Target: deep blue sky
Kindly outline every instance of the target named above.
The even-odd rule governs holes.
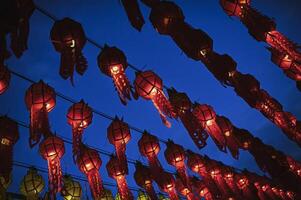
[[[229,88],[224,88],[207,70],[204,65],[187,58],[169,37],[162,36],[155,32],[148,19],[149,9],[141,4],[146,23],[140,33],[131,27],[120,2],[116,0],[88,0],[84,1],[78,0],[36,0],[37,5],[47,10],[59,18],[69,17],[78,21],[83,25],[86,35],[101,44],[105,43],[116,46],[124,51],[130,63],[140,68],[153,70],[162,78],[165,85],[174,86],[177,90],[186,92],[194,100],[212,105],[218,114],[227,116],[238,127],[247,129],[267,143],[300,160],[301,156],[300,149],[286,138],[281,131],[266,119],[257,111],[252,109]],[[170,138],[188,148],[234,166],[260,172],[253,159],[248,153],[241,151],[239,160],[232,159],[230,155],[218,151],[210,138],[207,146],[199,152],[194,145],[180,122],[172,121],[172,128],[168,129],[162,124],[158,114],[151,102],[142,99],[130,102],[127,107],[121,104],[113,87],[112,80],[100,72],[97,66],[96,58],[100,50],[91,44],[87,43],[83,51],[89,62],[89,68],[83,77],[75,76],[75,87],[71,86],[70,82],[62,80],[58,73],[60,56],[54,49],[49,39],[49,32],[54,22],[40,13],[36,10],[30,20],[30,27],[29,48],[19,61],[13,57],[6,62],[10,68],[23,74],[35,80],[43,79],[58,91],[78,100],[82,98],[93,107],[108,114],[122,116],[128,123],[140,128],[148,130],[161,138],[166,139]],[[201,29],[208,33],[214,40],[214,48],[217,52],[230,54],[237,62],[239,70],[245,73],[251,73],[261,82],[261,86],[281,102],[285,109],[293,113],[300,119],[301,115],[300,100],[301,96],[295,87],[295,83],[286,77],[270,60],[270,54],[265,48],[265,44],[259,43],[249,36],[245,27],[236,19],[229,18],[223,11],[216,0],[188,1],[181,0],[175,1],[182,8],[188,22],[193,26]],[[275,18],[279,30],[291,39],[297,42],[301,42],[301,15],[300,11],[301,5],[299,0],[255,0],[252,5],[267,15]],[[24,94],[29,85],[26,81],[13,76],[9,90],[0,97],[0,112],[22,121],[29,122],[29,113],[26,109],[24,101]],[[94,115],[93,123],[84,133],[84,142],[113,152],[113,147],[108,142],[106,135],[106,129],[111,121]],[[20,161],[46,167],[46,163],[38,153],[38,148],[29,149],[28,142],[28,129],[20,128],[20,139],[15,148],[14,160]],[[66,121],[66,112],[70,104],[57,97],[57,105],[50,115],[51,129],[62,135],[71,138],[71,128]],[[82,175],[72,161],[71,154],[71,146],[66,144],[66,152],[62,162],[63,169],[70,173]],[[137,148],[137,144],[140,134],[132,131],[132,139],[127,148],[127,157],[147,161],[140,156]],[[15,168],[11,191],[17,191],[20,180],[25,173],[25,169]],[[101,169],[101,176],[105,182],[114,182],[107,175],[105,168],[108,158],[101,155],[103,162]],[[166,169],[174,170],[166,162],[163,155],[166,146],[161,145],[162,149],[160,156],[160,160]],[[130,174],[127,179],[130,186],[136,186],[132,176],[135,169],[130,164]],[[134,71],[127,69],[126,73],[132,82],[134,79]]]

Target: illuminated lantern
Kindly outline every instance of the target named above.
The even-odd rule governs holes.
[[[259,200],[258,196],[255,194],[257,194],[256,189],[249,181],[247,177],[241,174],[237,174],[235,177],[236,179],[236,183],[238,187],[242,192],[244,197],[248,198],[249,199]]]
[[[53,135],[50,135],[44,139],[40,144],[39,149],[40,154],[43,158],[43,159],[47,160],[48,164],[48,179],[49,183],[48,185],[50,193],[50,195],[54,196],[55,194],[61,190],[62,182],[62,173],[61,169],[60,158],[64,155],[65,151],[64,143],[62,139],[58,137]]]
[[[116,156],[112,156],[108,162],[106,166],[109,177],[113,178],[117,182],[118,192],[120,194],[121,200],[132,200],[134,199],[132,194],[128,187],[125,176],[127,175],[127,173],[126,169],[120,162]]]
[[[239,144],[239,148],[246,150],[249,150],[252,144],[252,142],[254,138],[249,131],[248,131],[244,129],[240,129],[236,127],[233,127],[233,131],[232,133],[237,140],[237,141]]]
[[[175,118],[177,117],[175,112],[174,111],[172,106],[166,97],[163,91],[163,83],[159,76],[153,72],[151,71],[145,71],[143,72],[137,72],[136,74],[136,78],[134,83],[136,91],[139,95],[140,96],[147,100],[151,100],[158,111],[163,122],[167,127],[171,126],[170,122],[166,120],[166,115],[171,118]]]
[[[142,27],[144,24],[144,19],[139,7],[137,0],[123,0],[121,1],[126,12],[128,18],[132,26],[138,30],[139,31],[141,31]]]
[[[182,178],[176,177],[176,189],[181,195],[185,196],[187,200],[197,200],[197,199],[194,195],[192,191],[192,189],[190,189],[186,186],[184,184],[181,179]]]
[[[67,114],[68,124],[71,125],[72,129],[72,136],[73,142],[72,140],[74,158],[76,157],[79,152],[79,148],[82,140],[82,136],[84,129],[85,129],[92,123],[92,119],[93,115],[92,110],[82,99],[81,101],[72,105],[69,109]]]
[[[233,134],[233,126],[229,119],[223,116],[217,116],[216,121],[221,131],[225,137],[226,138],[226,142],[227,146],[230,151],[233,158],[238,159],[239,153],[239,143]]]
[[[220,0],[220,3],[222,7],[226,13],[227,15],[231,16],[235,16],[240,17],[243,13],[244,6],[249,6],[250,4],[250,0]]]
[[[124,122],[117,117],[115,117],[115,118],[112,122],[107,129],[107,136],[110,143],[114,145],[116,154],[117,157],[124,166],[126,169],[127,172],[128,170],[128,168],[126,154],[125,155],[126,148],[126,144],[130,141],[131,137],[130,130],[128,124]]]
[[[140,190],[139,189],[137,200],[151,200],[151,199],[147,194]]]
[[[160,150],[160,145],[157,137],[146,132],[144,132],[142,136],[138,142],[139,150],[142,155],[143,156],[147,158],[148,160],[151,172],[154,176],[155,181],[160,175],[160,174],[163,170],[163,169],[157,157],[158,154]]]
[[[208,134],[203,130],[202,126],[198,121],[194,115],[192,113],[192,104],[189,98],[186,93],[177,92],[174,88],[170,88],[172,89],[167,89],[169,100],[177,113],[177,114],[181,120],[181,121],[188,132],[190,136],[198,148],[202,148],[206,145],[206,141],[208,137]]]
[[[151,10],[150,16],[149,18],[153,26],[159,33],[164,35],[168,35],[172,34],[176,25],[184,22],[184,16],[181,9],[175,4],[172,2],[162,1],[157,3],[153,6]]]
[[[10,71],[7,68],[7,67],[1,64],[0,65],[0,95],[2,94],[8,89],[11,77]]]
[[[226,152],[226,140],[225,136],[220,129],[217,123],[216,122],[216,114],[212,107],[206,104],[201,104],[195,103],[193,109],[193,115],[197,118],[199,122],[203,127],[206,132],[209,133],[213,140],[217,146],[221,151]]]
[[[142,188],[146,191],[151,200],[156,200],[158,199],[156,195],[155,191],[153,187],[153,176],[149,168],[143,165],[140,162],[135,165],[136,169],[134,174],[134,178],[137,185]]]
[[[104,190],[101,196],[98,200],[114,200],[114,198],[111,191],[109,190],[104,188]]]
[[[169,140],[166,145],[167,145],[167,147],[164,153],[166,161],[171,165],[175,167],[180,178],[184,185],[190,189],[190,183],[187,171],[186,170],[185,160],[186,158],[185,151],[183,147],[177,144],[176,144]]]
[[[226,166],[222,166],[221,168],[221,172],[224,179],[224,180],[228,186],[231,190],[234,196],[234,199],[243,199],[242,193],[241,192],[236,183],[235,176],[236,173],[235,173],[233,168]]]
[[[12,172],[13,158],[13,147],[19,139],[19,136],[18,125],[16,122],[5,116],[1,116],[0,119],[0,155],[1,159],[0,172],[0,177],[2,177],[7,184],[9,180],[11,172]]]
[[[199,196],[207,200],[214,200],[215,198],[211,193],[208,188],[205,184],[204,181],[202,181],[195,177],[191,178],[191,182],[194,184],[192,184],[194,189]],[[217,200],[219,197],[216,196]]]
[[[30,134],[29,143],[30,147],[32,147],[39,143],[42,134],[47,135],[50,131],[50,129],[48,119],[48,112],[50,112],[54,107],[56,103],[56,95],[54,89],[42,81],[37,82],[39,83],[35,83],[30,86],[26,92],[25,99],[25,101],[27,108],[30,112]]]
[[[82,50],[86,42],[86,37],[83,29],[81,24],[69,18],[64,18],[64,19],[56,21],[52,27],[50,35],[52,43],[56,51],[61,54],[60,69],[60,74],[63,79],[67,79],[70,78],[73,85],[73,74],[75,69],[80,75],[83,75],[87,68],[87,62],[86,58],[82,55]]]
[[[179,198],[176,191],[175,184],[175,180],[172,174],[171,174],[167,172],[163,171],[164,172],[161,172],[159,180],[158,179],[157,183],[162,191],[167,193],[170,199],[171,200],[178,200]]]
[[[103,191],[103,185],[102,180],[100,176],[99,170],[101,166],[102,162],[100,157],[97,151],[86,146],[82,144],[80,147],[80,152],[78,156],[76,161],[79,168],[81,172],[85,174],[87,176],[88,182],[91,190],[92,196],[96,199],[98,198],[102,195]]]
[[[21,194],[25,196],[27,200],[38,200],[39,198],[40,193],[42,192],[45,186],[45,183],[42,176],[38,174],[37,170],[34,168],[30,168],[27,172],[27,173],[23,178],[20,185],[20,190]]]
[[[80,183],[76,181],[75,181],[69,176],[64,176],[63,178],[63,182],[64,184],[61,191],[61,194],[64,200],[81,200],[82,193],[82,189]]]
[[[131,93],[136,100],[138,97],[136,93],[134,92],[129,80],[128,79],[125,73],[125,71],[128,65],[126,57],[124,53],[119,49],[115,47],[111,47],[105,46],[101,52],[98,56],[97,61],[98,59],[98,65],[101,72],[110,77],[113,79],[114,85],[118,93],[120,99],[123,104],[125,105],[127,104],[127,100],[131,100]]]

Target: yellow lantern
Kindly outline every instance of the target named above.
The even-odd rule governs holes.
[[[45,186],[45,183],[41,175],[40,176],[35,168],[30,168],[27,172],[27,173],[23,178],[20,185],[20,192],[25,196],[27,200],[35,200],[39,198],[39,194],[41,193]]]
[[[144,192],[140,190],[138,193],[138,195],[137,200],[151,200],[149,196]]]
[[[117,193],[115,197],[115,200],[122,200],[119,193]]]
[[[69,176],[64,176],[63,178],[63,182],[64,184],[61,191],[61,195],[64,199],[65,200],[80,200],[82,195],[82,190],[81,186],[79,182],[75,181]]]
[[[8,188],[12,181],[11,177],[11,173],[8,181],[6,180],[5,179],[3,176],[0,176],[0,200],[2,200],[3,198],[3,200],[7,199],[6,192]]]
[[[169,198],[164,196],[165,195],[159,194],[158,197],[159,200],[171,200]]]
[[[102,196],[99,198],[97,199],[100,200],[114,200],[114,198],[111,191],[107,189],[104,189]]]

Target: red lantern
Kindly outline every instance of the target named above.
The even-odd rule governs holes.
[[[151,200],[157,200],[158,198],[155,191],[153,187],[153,176],[150,170],[147,166],[142,165],[139,161],[135,166],[136,168],[134,175],[134,178],[137,185],[142,188],[146,190],[147,193]]]
[[[221,151],[226,152],[226,140],[224,135],[216,122],[216,114],[212,107],[208,105],[195,103],[193,110],[194,117],[195,116],[198,120],[200,124],[202,124],[203,127],[207,133],[209,133],[213,140],[217,146]]]
[[[1,177],[4,179],[5,183],[8,183],[10,179],[11,171],[12,173],[13,157],[13,147],[18,140],[19,139],[19,135],[18,126],[16,122],[5,116],[1,116],[0,119],[0,155],[1,159],[0,172],[0,179]]]
[[[213,200],[219,197],[214,197],[206,186],[204,182],[205,181],[202,181],[195,177],[191,178],[191,180],[193,184],[194,189],[200,197],[205,198],[207,200]]]
[[[236,180],[236,183],[239,189],[242,191],[243,195],[244,196],[249,199],[259,200],[258,196],[257,195],[256,188],[252,185],[251,184],[246,176],[242,174],[237,174],[237,176],[235,176]]]
[[[112,156],[108,162],[106,166],[108,174],[110,177],[116,180],[118,189],[118,193],[120,194],[121,200],[132,200],[134,199],[132,194],[128,187],[125,176],[127,175],[127,171],[125,167],[121,164],[119,160],[116,156]]]
[[[239,148],[246,150],[249,150],[252,144],[252,142],[254,138],[249,131],[245,130],[246,129],[241,129],[234,127],[233,128],[233,132],[232,132],[234,136],[237,140],[237,141],[239,144]]]
[[[131,93],[136,100],[138,97],[136,93],[134,92],[129,80],[128,79],[125,73],[125,71],[128,65],[126,57],[124,53],[119,49],[115,47],[111,47],[105,46],[101,52],[98,56],[98,65],[102,73],[112,78],[120,99],[123,104],[126,105],[128,100],[132,99],[131,98]]]
[[[234,196],[234,199],[243,199],[243,197],[236,183],[235,176],[236,174],[234,170],[230,167],[226,166],[222,166],[221,170],[222,174],[223,177],[226,183],[231,190]]]
[[[240,17],[243,13],[244,15],[243,10],[245,6],[249,6],[250,4],[250,0],[220,0],[220,3],[222,7],[227,14],[227,15],[231,16],[235,16]]]
[[[51,195],[55,196],[55,194],[61,190],[62,182],[62,174],[60,160],[63,155],[64,155],[65,151],[64,143],[62,139],[58,137],[53,135],[50,135],[44,139],[40,144],[39,149],[40,154],[43,158],[43,159],[47,160],[48,164],[48,170],[49,188]]]
[[[0,95],[2,94],[8,89],[11,77],[10,71],[8,70],[6,66],[5,66],[0,63]]]
[[[136,91],[140,96],[147,100],[152,100],[152,101],[154,105],[157,109],[163,122],[167,127],[171,126],[170,122],[167,121],[166,116],[166,115],[171,118],[175,118],[177,117],[175,112],[174,111],[172,106],[166,97],[163,91],[163,85],[162,81],[158,75],[151,71],[145,71],[143,72],[137,72],[136,74],[136,78],[134,83]]]
[[[178,200],[179,198],[176,192],[175,180],[172,174],[171,174],[167,172],[163,171],[160,175],[160,177],[157,182],[157,183],[162,191],[168,193],[170,200]]]
[[[91,191],[92,195],[95,199],[100,198],[104,190],[103,187],[102,180],[100,176],[99,170],[101,166],[102,162],[97,151],[86,146],[82,144],[81,143],[79,155],[77,157],[77,164],[81,172],[85,174],[87,177],[88,181]]]
[[[167,90],[169,98],[169,100],[174,108],[181,121],[188,132],[190,136],[198,148],[202,148],[206,145],[206,141],[208,137],[208,134],[203,130],[202,126],[198,121],[196,117],[192,114],[192,104],[189,98],[186,93],[177,92],[174,88]]]
[[[125,155],[126,148],[126,144],[130,141],[131,137],[130,130],[128,124],[124,122],[117,117],[112,121],[112,122],[107,129],[107,136],[110,143],[114,145],[117,158],[121,161],[119,162],[121,163],[125,166],[126,170],[127,172],[128,170],[128,168],[126,154]]]
[[[65,79],[70,78],[73,85],[73,76],[74,68],[81,75],[83,75],[87,68],[87,63],[86,58],[82,55],[82,50],[86,42],[86,37],[83,29],[81,24],[69,18],[64,18],[64,19],[56,21],[52,27],[50,35],[52,43],[54,47],[57,52],[61,53],[60,72],[61,77]]]
[[[81,101],[72,105],[68,110],[67,116],[68,122],[68,124],[72,126],[72,135],[73,143],[72,141],[73,148],[73,152],[74,158],[79,153],[79,149],[82,139],[83,130],[87,128],[92,122],[92,119],[93,115],[92,110],[82,99]]]
[[[122,3],[125,10],[128,18],[132,26],[138,30],[139,31],[141,31],[142,27],[144,24],[144,19],[139,7],[137,0],[122,0]]]
[[[32,147],[37,144],[40,140],[42,134],[46,135],[51,132],[50,131],[48,119],[48,112],[50,112],[54,107],[56,103],[56,95],[54,89],[42,81],[40,81],[40,82],[32,84],[28,89],[25,96],[25,101],[27,108],[30,112],[30,137],[29,141],[30,147]]]
[[[181,195],[185,196],[187,200],[197,200],[197,199],[193,193],[192,189],[187,187],[182,181],[181,178],[177,177],[176,178],[176,189]]]

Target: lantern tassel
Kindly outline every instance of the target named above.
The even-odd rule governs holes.
[[[23,53],[27,48],[27,43],[29,32],[29,22],[27,18],[23,18],[22,22],[20,19],[18,26],[15,29],[11,34],[11,48],[17,58],[21,57]]]
[[[139,31],[141,31],[142,27],[145,24],[144,19],[139,7],[137,0],[122,0],[122,3],[125,10],[127,14],[129,20],[132,26]]]
[[[123,145],[118,146],[118,148],[116,148],[116,155],[120,163],[124,166],[126,173],[128,173],[128,169],[127,158],[125,153],[126,149],[126,144],[121,144]]]
[[[87,60],[82,53],[83,52],[79,52],[77,56],[76,57],[76,68],[75,68],[78,74],[83,75],[87,69],[88,65]]]
[[[68,79],[69,77],[72,84],[73,85],[74,85],[73,76],[74,72],[75,60],[75,49],[66,48],[62,53],[61,56],[60,70],[60,74],[63,79]]]
[[[12,171],[13,159],[13,148],[10,146],[8,146],[0,145],[0,156],[2,160],[1,162],[0,169],[0,176],[3,176],[6,184],[7,182],[8,184],[10,177],[10,175]]]
[[[73,128],[72,131],[72,142],[73,158],[74,162],[76,162],[76,158],[78,155],[80,151],[80,149],[82,138],[83,130],[84,129],[76,127],[78,128]]]
[[[62,172],[61,170],[60,159],[57,157],[53,159],[52,160],[48,159],[48,172],[49,184],[50,192],[53,196],[61,190],[62,182]]]
[[[2,33],[1,31],[0,36],[0,65],[3,65],[4,60],[10,57],[11,56],[10,53],[7,48],[6,37],[5,33]]]
[[[122,200],[134,200],[133,196],[128,187],[126,180],[124,176],[121,175],[117,177],[116,182],[117,180],[118,191],[120,195],[121,199]]]
[[[131,93],[133,94],[132,88],[128,79],[124,72],[123,72],[116,74],[112,74],[113,82],[116,89],[118,93],[120,99],[123,104],[126,105],[127,103],[127,99],[130,100],[131,100]]]
[[[206,132],[210,134],[211,137],[215,143],[218,148],[223,152],[227,152],[226,147],[226,139],[215,120],[214,121],[206,122],[206,124],[205,128]]]
[[[94,198],[96,199],[102,196],[104,190],[101,178],[99,172],[96,170],[92,170],[94,171],[89,172],[87,175],[88,180],[91,191],[91,194],[92,192]]]
[[[150,157],[152,158],[148,158],[149,162],[149,164],[151,172],[155,177],[154,177],[156,181],[159,180],[160,176],[161,172],[162,174],[163,169],[157,157]]]
[[[191,189],[191,187],[189,177],[187,173],[187,171],[185,165],[184,167],[177,168],[177,172],[179,175],[179,179],[180,177],[181,181],[185,187],[187,187],[190,191]]]

